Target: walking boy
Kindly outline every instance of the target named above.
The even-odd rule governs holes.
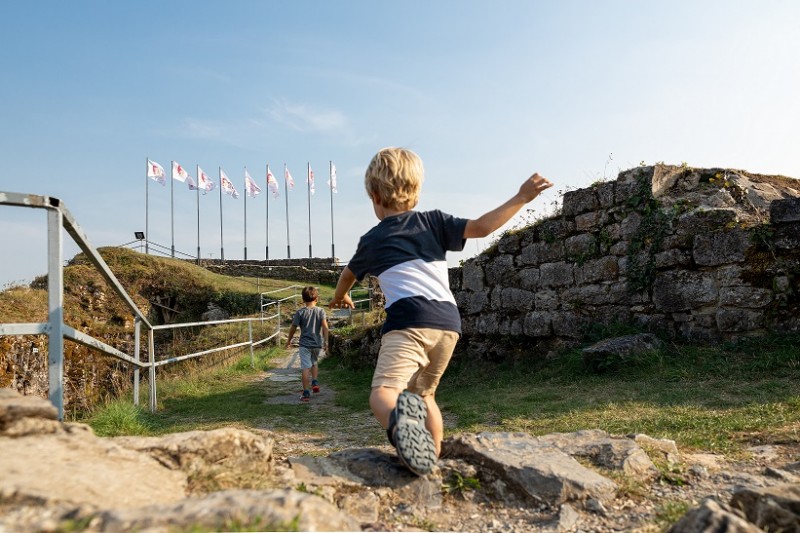
[[[319,296],[317,288],[309,286],[302,289],[302,298],[305,305],[294,313],[292,323],[288,333],[287,344],[288,348],[298,327],[301,331],[299,342],[299,351],[302,374],[303,392],[300,401],[305,402],[310,401],[312,389],[315,394],[320,391],[318,380],[318,361],[321,350],[328,348],[329,330],[324,309],[317,307]]]
[[[381,346],[371,387],[370,406],[402,461],[411,471],[419,475],[431,472],[440,453],[444,422],[435,400],[435,391],[461,333],[461,320],[454,298],[449,288],[446,251],[461,251],[467,238],[485,237],[506,223],[522,207],[553,184],[536,173],[525,181],[513,197],[498,207],[473,220],[454,217],[437,210],[425,212],[411,211],[417,204],[424,173],[421,159],[410,150],[399,148],[384,148],[373,157],[365,173],[365,188],[380,223],[362,236],[354,255],[340,275],[331,307],[354,307],[348,292],[355,282],[370,274],[378,276],[385,299],[386,320],[382,330]]]

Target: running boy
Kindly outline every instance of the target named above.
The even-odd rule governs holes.
[[[411,211],[417,204],[424,173],[421,159],[410,150],[399,148],[384,148],[373,157],[365,173],[365,188],[380,223],[361,237],[355,254],[340,275],[331,307],[354,307],[347,291],[368,274],[377,275],[385,298],[386,320],[382,330],[381,346],[371,387],[370,406],[402,461],[410,470],[419,475],[431,472],[440,453],[444,422],[435,400],[435,391],[461,333],[461,319],[453,296],[449,288],[446,251],[462,251],[467,238],[485,237],[503,225],[526,204],[553,184],[535,172],[511,199],[474,220],[457,218],[437,210],[425,212]]]
[[[298,327],[301,331],[299,342],[299,351],[302,374],[303,392],[300,401],[309,402],[311,394],[310,389],[317,394],[320,390],[318,379],[318,361],[322,348],[328,350],[329,330],[324,309],[317,307],[319,296],[317,288],[309,286],[302,289],[302,298],[305,305],[294,313],[292,323],[288,333],[287,344],[288,348]]]

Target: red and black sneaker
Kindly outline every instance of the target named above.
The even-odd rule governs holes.
[[[309,391],[308,390],[304,390],[300,398],[300,402],[305,403],[306,403],[310,402],[310,398],[311,396]]]
[[[312,383],[312,390],[314,393],[318,393],[320,392],[320,388],[319,384],[317,380],[313,380]]]

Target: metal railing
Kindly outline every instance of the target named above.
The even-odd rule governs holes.
[[[140,370],[145,368],[149,370],[150,410],[156,412],[156,367],[225,350],[250,346],[252,365],[253,361],[253,347],[280,335],[280,314],[266,315],[263,309],[260,318],[245,318],[154,326],[137,306],[103,259],[92,245],[72,215],[59,199],[52,197],[0,191],[0,205],[43,209],[47,211],[48,274],[47,279],[48,303],[48,321],[43,323],[12,323],[0,324],[0,336],[48,335],[48,398],[57,409],[59,420],[64,420],[64,340],[67,339],[121,360],[134,366],[133,391],[134,404],[138,406],[139,394]],[[127,354],[64,323],[64,274],[62,226],[80,249],[134,316],[134,345],[133,354]],[[155,361],[155,347],[154,332],[158,330],[241,322],[248,322],[249,337],[247,341],[159,361]],[[262,322],[277,317],[276,332],[263,339],[253,342],[252,331],[253,320]],[[148,329],[148,361],[140,360],[142,324]]]

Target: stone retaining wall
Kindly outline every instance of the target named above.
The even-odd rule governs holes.
[[[578,341],[593,324],[632,323],[668,336],[710,340],[727,339],[772,331],[800,331],[800,181],[779,176],[763,176],[739,171],[658,165],[621,172],[617,180],[565,193],[561,215],[504,236],[490,250],[450,270],[451,286],[462,314],[465,340],[509,335],[532,340]]]
[[[242,276],[289,280],[316,284],[335,285],[343,266],[338,265],[338,258],[313,258],[311,259],[280,259],[265,261],[241,260],[202,260],[200,265],[213,272],[230,276]]]

